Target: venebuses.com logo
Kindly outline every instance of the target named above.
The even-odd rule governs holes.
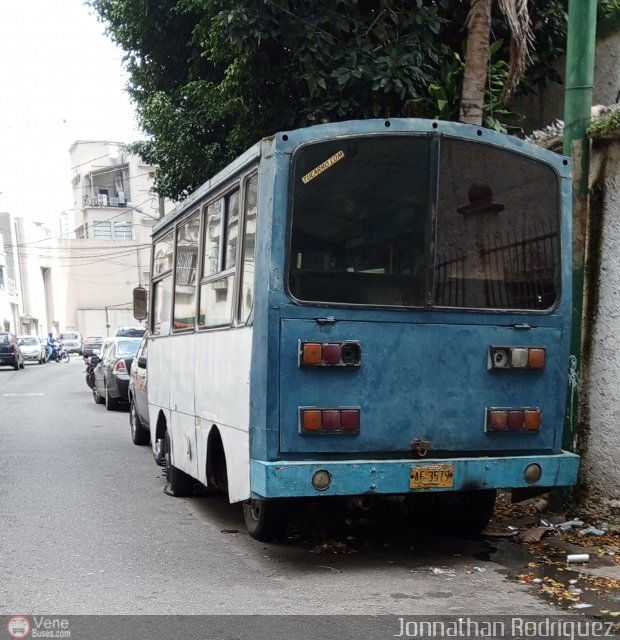
[[[11,616],[7,623],[7,632],[10,637],[18,640],[25,638],[29,635],[31,628],[28,618],[24,616]]]
[[[9,617],[6,626],[7,633],[10,639],[19,640],[23,640],[27,638],[31,640],[43,638],[67,639],[71,637],[71,633],[69,620],[63,617],[33,616],[28,617],[19,615]]]

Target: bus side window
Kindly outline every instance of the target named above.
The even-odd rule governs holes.
[[[170,333],[172,296],[172,269],[173,247],[173,235],[171,231],[162,238],[155,242],[153,252],[153,284],[151,330],[152,335],[166,335]]]
[[[153,310],[152,335],[168,335],[170,331],[172,292],[172,275],[170,274],[153,284]]]
[[[213,202],[206,209],[204,247],[202,276],[209,279],[201,285],[198,324],[203,328],[229,325],[232,318],[234,273],[234,261],[236,257],[238,234],[239,202],[239,190],[235,190]]]
[[[174,329],[194,329],[196,317],[196,275],[200,228],[200,215],[193,215],[189,220],[180,225],[177,232],[176,253],[174,307]]]
[[[244,209],[244,227],[241,270],[239,283],[240,297],[237,321],[241,324],[249,324],[253,308],[254,296],[255,261],[258,182],[258,176],[254,175],[246,182]]]

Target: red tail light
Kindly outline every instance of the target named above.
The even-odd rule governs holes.
[[[361,363],[361,346],[359,342],[355,341],[348,341],[344,342],[332,343],[308,342],[300,342],[299,357],[299,364],[303,367],[359,367]]]
[[[492,408],[487,410],[486,425],[486,431],[491,432],[512,432],[527,431],[531,432],[540,430],[542,425],[542,411],[538,408]]]
[[[114,367],[113,372],[113,374],[117,376],[124,375],[128,376],[128,371],[124,360],[119,360]]]
[[[336,408],[326,408],[320,409],[314,408],[300,408],[299,412],[300,418],[300,429],[301,433],[337,433],[355,434],[360,432],[360,408],[348,408],[344,409]]]

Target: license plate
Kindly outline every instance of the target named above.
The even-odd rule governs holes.
[[[436,464],[434,465],[425,465],[415,466],[411,468],[410,477],[410,489],[431,488],[449,488],[453,486],[454,482],[454,464]]]

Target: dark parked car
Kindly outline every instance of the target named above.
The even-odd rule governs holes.
[[[24,369],[24,359],[19,345],[16,336],[9,332],[0,332],[0,366],[12,366],[15,370]]]
[[[100,356],[91,356],[90,362],[95,364],[93,396],[96,403],[101,404],[105,403],[107,410],[117,409],[123,403],[128,403],[129,371],[135,355],[141,342],[141,338],[111,338]]]
[[[106,338],[103,336],[90,336],[86,337],[82,345],[82,353],[84,358],[92,356],[95,350],[101,350],[103,342]]]
[[[146,328],[137,326],[139,327],[118,327],[115,332],[114,337],[143,337],[146,332]]]
[[[148,445],[150,441],[147,386],[147,359],[148,337],[146,333],[141,342],[130,368],[130,375],[128,392],[130,407],[130,414],[129,418],[131,430],[131,435],[133,443],[139,445]]]

